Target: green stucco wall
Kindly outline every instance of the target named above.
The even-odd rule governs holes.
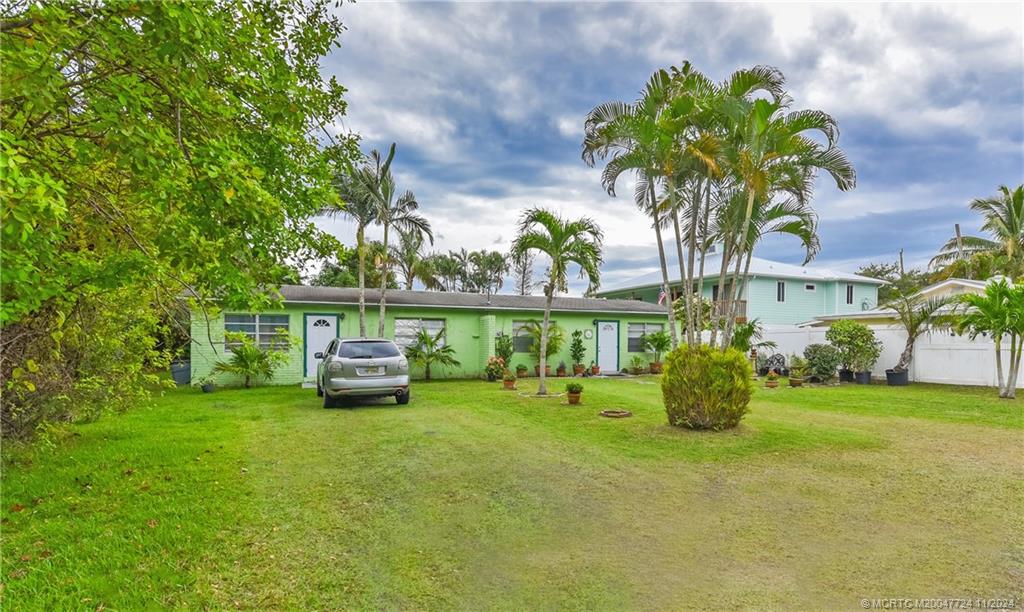
[[[461,366],[449,369],[434,368],[431,375],[438,378],[474,378],[480,376],[487,358],[493,354],[495,334],[499,333],[512,334],[513,321],[543,318],[541,311],[524,311],[388,306],[385,322],[385,337],[394,338],[395,318],[445,319],[446,325],[446,340],[454,349]],[[283,308],[264,312],[271,314],[288,314],[290,334],[297,340],[290,350],[288,363],[275,374],[272,384],[295,384],[311,379],[316,373],[304,373],[304,314],[337,314],[343,317],[338,327],[342,337],[359,337],[357,306],[317,304],[305,305],[287,304]],[[619,368],[626,368],[634,354],[627,351],[628,322],[667,323],[667,317],[659,315],[554,311],[551,318],[566,330],[566,343],[561,352],[550,359],[553,371],[562,360],[570,367],[569,341],[574,330],[593,330],[593,337],[584,340],[587,352],[586,363],[596,359],[596,332],[595,319],[619,321]],[[193,342],[191,350],[191,366],[193,383],[209,374],[216,362],[227,358],[224,346],[224,313],[211,312],[208,318],[200,311],[193,311],[191,323]],[[367,335],[375,337],[377,328],[377,304],[367,304]],[[513,366],[522,363],[532,370],[535,363],[529,355],[516,353],[513,358]],[[222,374],[215,377],[218,384],[239,384],[241,379]],[[413,367],[413,377],[422,377],[421,369]],[[254,314],[234,311],[228,311],[234,314]]]

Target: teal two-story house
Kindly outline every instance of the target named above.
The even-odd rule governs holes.
[[[748,274],[741,279],[739,317],[749,320],[757,318],[763,325],[794,325],[811,321],[821,316],[860,312],[878,307],[878,287],[886,283],[881,280],[826,268],[795,265],[753,257]],[[596,297],[638,300],[657,304],[662,286],[662,276],[659,270],[619,283],[604,287],[596,293]],[[718,304],[727,292],[719,288],[720,255],[710,254],[706,257],[703,290],[704,297]],[[672,265],[669,272],[671,292],[673,299],[680,295],[682,285],[678,266]]]

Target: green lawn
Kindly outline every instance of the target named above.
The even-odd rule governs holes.
[[[392,400],[351,409],[323,410],[312,390],[290,388],[171,392],[147,407],[75,428],[73,438],[6,467],[3,477],[3,608],[8,609],[128,609],[166,607],[331,608],[762,608],[858,608],[861,597],[1024,597],[1024,403],[998,400],[992,390],[923,386],[757,390],[751,412],[737,431],[698,434],[667,427],[655,379],[623,380],[587,380],[582,406],[501,391],[500,383],[442,382],[415,385],[412,404],[397,408]],[[596,416],[602,408],[630,408],[636,416],[618,421]]]

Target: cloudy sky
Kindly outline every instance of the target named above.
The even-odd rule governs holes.
[[[924,264],[960,222],[969,233],[979,224],[966,208],[971,198],[993,194],[998,185],[1024,182],[1024,52],[1022,4],[809,5],[566,3],[356,3],[339,9],[348,28],[339,48],[324,62],[324,70],[349,88],[349,114],[336,129],[360,133],[366,151],[398,142],[394,168],[399,188],[413,190],[435,229],[438,249],[507,249],[518,213],[532,205],[551,207],[568,216],[592,215],[607,232],[603,281],[608,285],[657,268],[657,254],[649,224],[634,208],[628,181],[613,199],[600,188],[600,168],[589,169],[580,159],[583,120],[589,109],[606,100],[634,100],[652,71],[688,60],[717,81],[739,68],[768,63],[784,71],[795,108],[820,108],[839,119],[841,144],[858,170],[858,188],[843,194],[822,178],[815,197],[823,248],[815,264],[851,271],[868,261],[891,261],[905,248],[907,263]],[[757,255],[797,264],[803,254],[794,239],[771,239],[759,246]],[[324,219],[322,226],[350,243],[353,232],[346,222]]]

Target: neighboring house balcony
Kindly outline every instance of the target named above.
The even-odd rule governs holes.
[[[737,311],[737,320],[742,322],[746,321],[747,313],[747,300],[738,300]],[[714,302],[713,301],[714,311],[717,316],[725,316],[727,313],[726,309],[728,304],[723,300],[719,300]]]

